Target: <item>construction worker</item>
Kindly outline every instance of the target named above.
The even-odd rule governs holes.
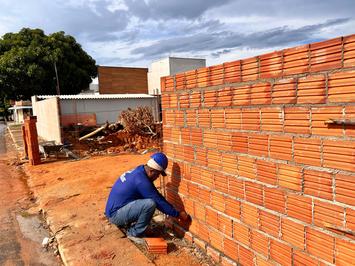
[[[115,224],[119,227],[127,229],[127,237],[134,242],[140,244],[144,243],[142,237],[152,218],[156,208],[165,214],[173,217],[177,217],[186,221],[189,217],[185,211],[177,211],[158,191],[153,182],[161,175],[166,176],[165,171],[168,165],[168,159],[164,153],[154,153],[145,165],[141,165],[130,171],[126,172],[119,177],[112,188],[106,205],[105,214],[111,223]]]

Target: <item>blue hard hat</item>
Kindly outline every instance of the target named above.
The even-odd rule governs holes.
[[[165,171],[168,165],[168,160],[167,156],[163,153],[159,152],[160,153],[156,153],[151,156],[152,159],[163,169],[162,174],[164,176],[166,175]]]

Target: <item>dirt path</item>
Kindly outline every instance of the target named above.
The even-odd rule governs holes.
[[[26,166],[26,171],[30,176],[29,181],[30,187],[34,190],[38,205],[38,209],[43,211],[46,215],[48,224],[53,232],[57,232],[56,236],[64,262],[69,265],[157,265],[202,265],[199,261],[186,250],[178,248],[166,255],[147,257],[120,232],[116,227],[111,225],[104,216],[104,207],[112,185],[116,179],[121,173],[147,161],[150,155],[123,155],[99,157],[95,157],[85,160],[70,162],[66,161],[43,164],[36,166]]]
[[[41,245],[43,238],[49,234],[42,226],[40,219],[36,216],[29,216],[25,210],[32,204],[29,199],[30,195],[24,179],[24,174],[12,163],[16,161],[15,153],[11,150],[6,152],[6,146],[5,139],[3,135],[4,131],[4,126],[0,124],[0,189],[1,187],[0,199],[0,265],[61,265],[60,260],[56,259],[53,254],[44,250]]]

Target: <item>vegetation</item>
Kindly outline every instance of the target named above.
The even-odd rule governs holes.
[[[62,31],[47,35],[41,29],[33,29],[25,28],[17,33],[6,33],[0,40],[0,101],[4,109],[6,104],[6,99],[23,100],[29,99],[33,95],[40,95],[57,94],[57,81],[59,84],[60,94],[77,94],[82,90],[87,88],[92,79],[97,76],[97,69],[94,60],[82,49],[81,45],[77,43],[74,37],[67,35]],[[55,69],[57,69],[57,76]]]

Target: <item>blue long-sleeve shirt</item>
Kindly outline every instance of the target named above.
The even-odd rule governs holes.
[[[149,179],[144,169],[144,165],[141,165],[131,171],[126,172],[119,177],[113,186],[108,198],[105,210],[105,215],[110,218],[113,214],[116,211],[127,204],[135,200],[141,199],[145,199],[149,198],[153,200],[156,204],[158,209],[162,212],[166,214],[174,217],[178,217],[179,213],[158,191],[154,185]]]

